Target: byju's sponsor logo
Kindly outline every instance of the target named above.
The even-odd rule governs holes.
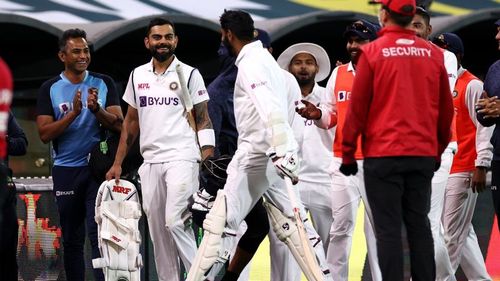
[[[140,107],[152,106],[171,105],[175,106],[179,105],[179,98],[177,97],[154,97],[140,96],[139,99]]]
[[[56,197],[63,196],[65,196],[74,195],[74,191],[70,190],[72,191],[56,191]]]

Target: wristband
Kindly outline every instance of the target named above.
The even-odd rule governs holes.
[[[211,146],[215,147],[215,137],[214,130],[212,129],[202,129],[197,132],[198,140],[200,147],[207,146]]]

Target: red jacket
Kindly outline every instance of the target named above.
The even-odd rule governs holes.
[[[357,137],[362,134],[362,150],[365,157],[417,156],[439,157],[449,143],[451,133],[450,129],[454,111],[442,50],[427,41],[417,37],[413,31],[394,26],[383,28],[378,39],[362,47],[358,63],[349,106],[343,130],[343,163],[353,163]]]
[[[9,115],[9,110],[12,97],[13,81],[11,73],[8,67],[0,57],[0,121],[3,124],[0,124],[0,159],[4,159],[7,153],[6,134],[7,130],[7,126]]]

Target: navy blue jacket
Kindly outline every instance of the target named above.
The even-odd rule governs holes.
[[[484,89],[489,97],[497,96],[500,100],[500,60],[499,60],[492,65],[491,65],[486,75],[484,82]],[[500,161],[500,126],[498,126],[500,123],[500,118],[492,118],[484,119],[484,116],[481,114],[477,114],[478,120],[483,126],[488,127],[496,125],[491,140],[494,149],[493,154],[493,161]]]
[[[25,155],[28,142],[24,132],[16,120],[12,112],[9,112],[8,126],[7,133],[7,139],[8,155],[17,156]]]
[[[232,156],[236,152],[238,133],[236,127],[233,102],[234,87],[238,68],[234,65],[235,57],[230,57],[223,45],[219,50],[219,55],[222,65],[220,73],[208,86],[207,89],[210,99],[208,103],[208,112],[213,125],[216,143],[214,155],[217,158],[222,155],[227,155]]]

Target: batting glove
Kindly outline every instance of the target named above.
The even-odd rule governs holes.
[[[270,156],[272,160],[278,175],[282,178],[289,177],[294,185],[299,182],[298,181],[299,161],[297,153],[293,152],[286,152],[283,157],[276,157],[276,155],[272,155]]]
[[[202,189],[193,194],[193,198],[194,202],[191,208],[193,210],[205,212],[208,212],[212,207],[214,203],[215,199],[215,197],[209,194],[205,189]]]

